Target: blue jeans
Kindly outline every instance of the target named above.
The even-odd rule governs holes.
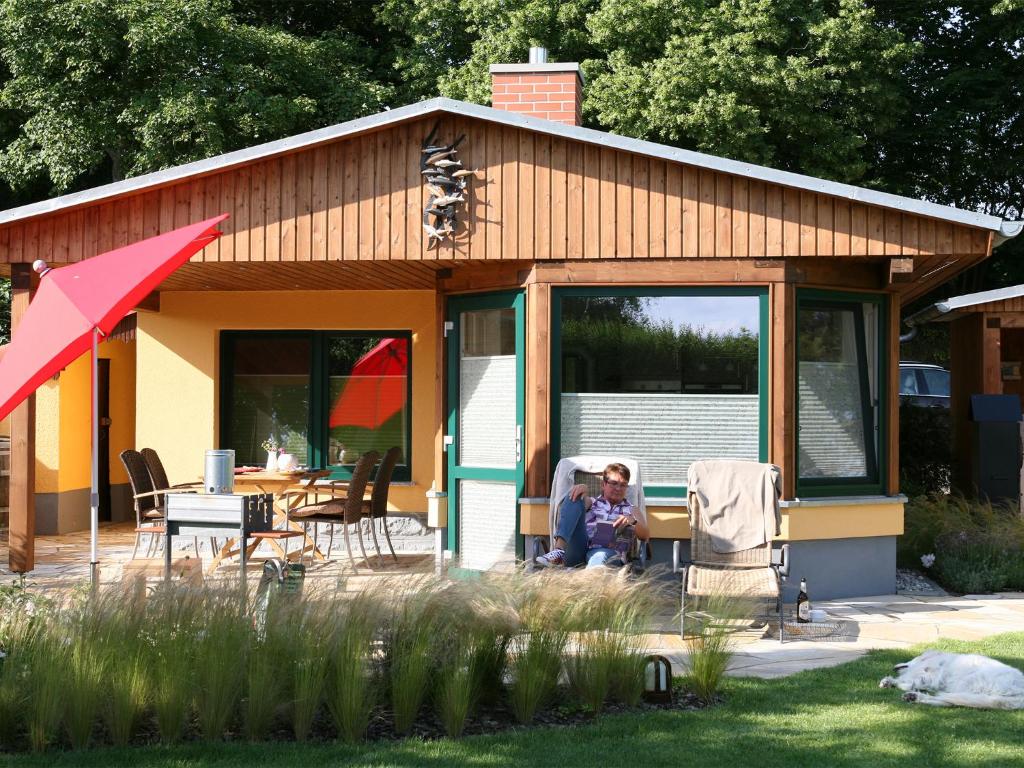
[[[586,512],[582,498],[572,501],[567,498],[560,507],[556,536],[565,541],[565,567],[575,567],[586,563],[587,568],[603,566],[609,558],[619,553],[612,549],[604,547],[590,547],[585,522]]]

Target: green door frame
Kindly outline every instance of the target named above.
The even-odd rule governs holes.
[[[522,446],[514,469],[463,467],[458,464],[459,436],[458,432],[459,366],[461,343],[460,321],[462,312],[495,309],[515,309],[516,399],[516,423],[525,429],[525,292],[515,291],[448,298],[447,316],[453,327],[448,335],[447,388],[448,413],[446,434],[454,440],[446,446],[448,505],[448,549],[455,555],[459,550],[459,510],[458,481],[462,479],[514,482],[516,487],[516,499],[521,498],[524,488],[525,442],[521,442]],[[523,558],[523,538],[519,532],[519,512],[517,503],[516,512],[516,557]]]

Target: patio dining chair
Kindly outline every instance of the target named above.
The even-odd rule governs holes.
[[[156,506],[162,509],[165,503],[163,490],[183,492],[189,492],[203,487],[203,483],[199,481],[171,485],[169,481],[166,471],[157,451],[151,448],[143,448],[140,452],[152,482],[153,488],[157,493],[156,500]],[[211,549],[211,556],[215,556],[218,550],[216,539],[211,537],[209,541]],[[198,543],[196,543],[197,552],[198,556]]]
[[[741,510],[737,508],[740,504],[751,504],[759,497],[764,505],[774,502],[776,518],[780,485],[778,466],[747,461],[714,460],[694,462],[690,467],[687,499],[691,548],[689,564],[680,567],[677,547],[674,556],[674,570],[682,572],[680,628],[681,637],[685,637],[688,612],[692,619],[715,620],[692,609],[703,600],[720,601],[765,601],[768,606],[774,601],[779,620],[779,641],[784,642],[784,621],[781,583],[789,573],[789,544],[781,546],[781,563],[773,563],[772,537],[766,534],[764,543],[737,551],[721,552],[721,539],[709,528],[709,511],[702,507],[701,497],[713,504],[708,496],[715,488],[728,487],[727,474],[741,470],[743,478],[756,478],[761,485],[747,493],[736,493],[734,483],[730,489],[731,497],[730,514],[737,516],[729,529],[740,531],[737,536],[746,536],[750,525],[760,525],[764,531],[763,508]],[[695,476],[699,471],[709,481],[706,494],[695,492]],[[745,625],[732,616],[729,627],[714,625],[726,631],[737,631]],[[763,499],[764,487],[773,486],[773,499]]]
[[[371,498],[368,502],[364,502],[363,517],[370,519],[370,529],[379,562],[383,565],[383,559],[376,533],[375,524],[379,520],[391,554],[397,564],[398,559],[390,538],[387,521],[387,506],[389,491],[394,470],[401,453],[400,446],[394,446],[387,451],[382,459],[373,482]]]
[[[292,510],[289,515],[291,519],[307,528],[312,524],[314,541],[317,536],[317,528],[321,523],[330,526],[330,536],[326,555],[329,559],[333,544],[334,526],[341,526],[349,559],[354,570],[358,571],[351,547],[349,526],[356,525],[360,549],[365,563],[369,562],[364,545],[360,522],[363,516],[364,502],[363,498],[372,468],[378,461],[380,453],[371,450],[360,456],[353,469],[351,478],[346,484],[346,495],[316,503],[304,505]]]
[[[132,491],[133,504],[136,514],[135,541],[131,559],[135,559],[143,535],[150,536],[146,551],[147,557],[152,556],[159,547],[161,538],[166,534],[164,496],[171,488],[155,488],[149,469],[141,452],[131,449],[127,449],[121,452],[120,457],[128,475]],[[198,554],[198,540],[194,538],[194,543]]]

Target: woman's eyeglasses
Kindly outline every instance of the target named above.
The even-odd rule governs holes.
[[[628,481],[613,481],[603,477],[603,481],[610,486],[617,488],[624,488],[628,487]]]

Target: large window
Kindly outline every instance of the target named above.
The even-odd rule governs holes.
[[[395,479],[409,479],[410,395],[410,334],[406,332],[360,332],[285,331],[279,332],[223,332],[222,337],[222,446],[235,449],[238,464],[263,465],[267,455],[261,444],[268,439],[296,456],[301,465],[336,468],[335,476],[346,477],[359,456],[370,449],[383,453],[396,444],[402,448]]]
[[[807,291],[799,295],[797,330],[798,380],[797,384],[798,468],[798,491],[879,491],[883,423],[882,380],[882,330],[885,326],[882,303],[878,297]]]
[[[689,463],[704,458],[765,459],[767,437],[762,426],[765,409],[766,344],[762,334],[767,295],[760,289],[655,291],[651,289],[564,290],[555,292],[553,306],[556,345],[555,376],[560,385],[553,404],[557,418],[552,421],[560,457],[589,454],[632,457],[640,463],[646,492],[652,495],[676,495],[684,490]]]

